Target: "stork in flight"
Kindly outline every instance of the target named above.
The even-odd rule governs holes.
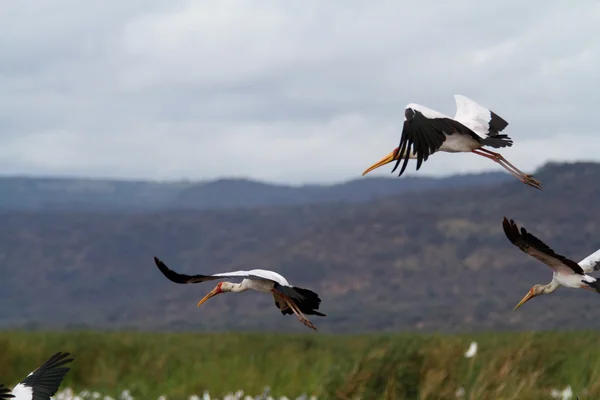
[[[74,358],[66,358],[71,354],[58,352],[51,357],[43,364],[32,372],[23,380],[19,384],[14,387],[12,391],[0,384],[0,400],[50,400],[56,393],[66,374],[70,369],[69,367],[64,367],[64,365],[74,360]]]
[[[588,256],[578,263],[556,253],[549,247],[539,239],[527,231],[522,227],[520,231],[518,227],[513,220],[507,220],[505,216],[503,223],[503,229],[508,239],[516,246],[524,252],[546,264],[554,271],[552,281],[545,285],[535,284],[513,310],[516,310],[526,302],[532,298],[539,295],[552,293],[560,286],[571,288],[579,288],[600,293],[600,280],[587,274],[600,270],[600,249]]]
[[[277,273],[272,271],[259,269],[219,273],[211,275],[186,275],[177,273],[170,269],[158,258],[154,257],[155,264],[166,277],[173,282],[181,284],[197,283],[225,278],[243,278],[242,283],[219,282],[214,289],[198,302],[198,307],[212,297],[225,292],[239,293],[249,290],[253,290],[272,294],[276,306],[283,315],[294,313],[302,323],[313,330],[318,331],[311,321],[307,319],[304,315],[315,315],[325,317],[326,315],[318,311],[321,300],[316,292],[290,285],[284,277]]]
[[[501,154],[482,148],[486,145],[495,148],[511,147],[513,143],[512,139],[506,134],[500,134],[509,123],[496,114],[472,100],[462,95],[454,95],[457,107],[456,115],[452,118],[443,114],[420,105],[412,103],[405,108],[405,118],[399,146],[382,159],[365,170],[362,175],[396,160],[392,173],[396,170],[402,160],[404,161],[398,176],[403,174],[409,159],[417,159],[416,171],[420,169],[422,162],[427,160],[430,155],[438,151],[453,153],[464,152],[470,152],[490,159],[500,165],[524,183],[528,185],[541,190],[542,184],[531,176],[524,173],[511,164]]]

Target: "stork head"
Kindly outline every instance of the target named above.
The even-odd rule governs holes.
[[[219,282],[211,292],[210,292],[203,298],[198,302],[197,307],[198,307],[208,300],[210,298],[222,293],[231,291],[232,285],[230,282]]]
[[[362,176],[366,175],[366,174],[375,169],[397,160],[399,157],[399,149],[397,146],[394,150],[379,161],[371,166],[363,172]]]
[[[535,284],[523,298],[516,306],[513,310],[514,311],[515,311],[525,303],[534,297],[535,297],[539,295],[544,294],[544,290],[546,289],[547,285]]]

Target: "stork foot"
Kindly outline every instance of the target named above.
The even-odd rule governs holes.
[[[539,190],[542,190],[542,183],[539,181],[535,179],[534,179],[532,175],[524,175],[522,181],[524,183]]]
[[[306,326],[318,332],[318,330],[314,324],[309,320],[305,318],[300,318],[300,321]]]

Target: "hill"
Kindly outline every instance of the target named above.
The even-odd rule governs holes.
[[[361,202],[388,195],[447,187],[461,187],[493,184],[511,179],[506,173],[499,172],[458,175],[445,178],[411,177],[403,179],[391,178],[362,178],[335,185],[307,185],[295,186],[271,184],[245,179],[222,179],[206,182],[170,182],[124,181],[91,179],[0,177],[0,210],[42,211],[46,210],[130,212],[138,212],[175,209],[225,209],[260,206],[297,205],[315,203],[340,202],[344,203]]]
[[[0,291],[3,305],[0,309],[0,326],[46,327],[51,326],[157,329],[261,329],[295,331],[307,330],[290,316],[284,317],[274,308],[271,297],[255,293],[221,295],[196,309],[195,302],[213,287],[210,283],[184,286],[169,282],[156,270],[151,257],[157,255],[179,272],[211,272],[259,267],[277,270],[295,284],[317,290],[323,300],[322,309],[329,317],[312,319],[323,332],[355,332],[396,330],[445,331],[587,328],[600,328],[593,309],[600,298],[589,292],[562,289],[551,295],[533,300],[516,312],[510,311],[533,284],[550,282],[551,270],[512,247],[501,230],[502,216],[512,217],[559,252],[578,261],[600,246],[600,212],[595,203],[600,194],[600,165],[592,163],[550,164],[535,173],[546,189],[541,193],[512,179],[492,185],[415,191],[362,203],[320,204],[216,210],[177,210],[130,213],[75,211],[13,211],[0,214]]]

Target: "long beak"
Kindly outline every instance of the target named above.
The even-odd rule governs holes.
[[[515,311],[525,303],[535,296],[534,295],[530,290],[524,297],[516,306],[513,310],[514,311]]]
[[[218,294],[222,293],[221,291],[216,288],[210,292],[203,298],[197,303],[197,307],[198,307],[204,303],[212,297],[216,296]]]
[[[396,160],[397,156],[397,155],[396,151],[393,151],[387,155],[382,159],[376,163],[371,166],[362,173],[362,177],[368,173],[373,170],[389,163]]]

